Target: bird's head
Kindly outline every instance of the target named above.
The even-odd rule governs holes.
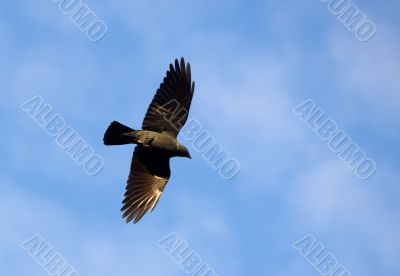
[[[189,158],[191,159],[191,155],[190,155],[189,151],[184,145],[180,144],[179,147],[178,152],[178,156]]]
[[[191,156],[188,149],[186,148],[185,148],[183,157],[187,157],[187,158],[191,159]]]

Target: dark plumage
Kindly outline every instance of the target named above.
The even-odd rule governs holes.
[[[113,145],[136,144],[132,160],[130,173],[128,178],[123,206],[121,210],[127,223],[134,219],[134,223],[138,222],[145,214],[149,209],[154,210],[167,183],[171,174],[169,163],[169,159],[175,156],[179,156],[191,158],[189,152],[185,146],[178,142],[176,138],[179,132],[187,120],[195,85],[191,80],[191,72],[189,63],[185,64],[183,57],[181,61],[175,60],[175,66],[171,65],[164,79],[156,93],[148,109],[142,124],[142,130],[135,130],[114,121],[111,124],[106,131],[103,139],[105,145]]]

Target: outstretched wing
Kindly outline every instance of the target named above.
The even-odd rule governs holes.
[[[175,67],[171,64],[164,79],[156,93],[147,111],[142,125],[142,129],[164,133],[174,137],[175,138],[187,120],[192,99],[195,87],[195,83],[191,81],[191,71],[189,62],[185,67],[185,62],[182,57],[179,65],[178,60],[175,60]]]
[[[170,176],[169,157],[154,151],[154,150],[136,147],[132,159],[130,174],[127,183],[125,195],[123,202],[123,207],[120,211],[124,212],[123,216],[128,224],[134,217],[134,223],[137,223],[151,207],[154,210],[167,183]]]

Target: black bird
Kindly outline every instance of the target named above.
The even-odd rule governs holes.
[[[195,83],[191,81],[190,63],[186,64],[182,57],[180,63],[175,59],[175,67],[171,64],[162,83],[156,93],[148,109],[142,124],[142,130],[135,130],[115,121],[106,130],[103,140],[105,145],[113,145],[136,144],[132,160],[130,172],[127,182],[126,190],[121,211],[128,224],[134,218],[134,224],[138,222],[150,208],[154,210],[171,175],[169,163],[170,158],[177,156],[191,158],[188,149],[177,140],[177,135],[187,120],[190,107],[195,87]]]

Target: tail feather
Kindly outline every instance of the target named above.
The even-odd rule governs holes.
[[[118,122],[114,121],[110,125],[105,132],[103,140],[105,145],[121,145],[128,144],[131,142],[126,140],[127,139],[122,136],[122,134],[134,131],[136,131]]]

